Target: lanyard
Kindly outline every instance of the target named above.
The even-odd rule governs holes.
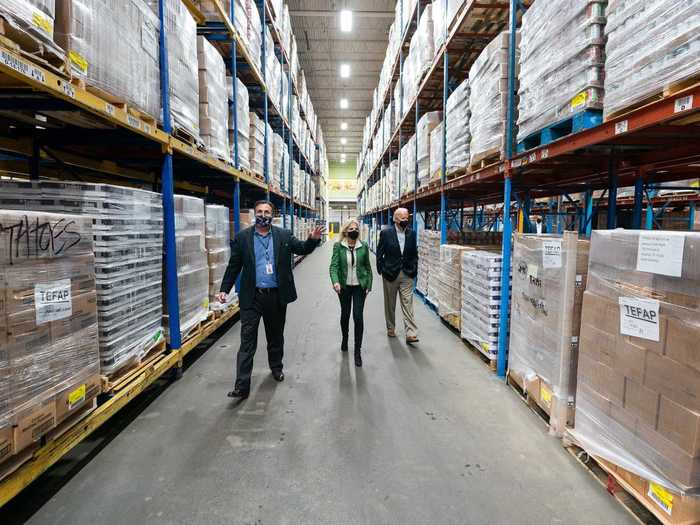
[[[271,233],[264,237],[262,236],[255,236],[258,240],[260,245],[264,248],[266,261],[269,263],[270,262],[269,251]],[[262,238],[267,240],[268,241],[264,244]]]

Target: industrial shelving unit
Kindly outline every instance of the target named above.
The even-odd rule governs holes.
[[[665,209],[671,206],[689,207],[688,226],[694,225],[698,188],[667,188],[688,190],[687,194],[661,196],[656,193],[665,188],[664,183],[697,177],[700,171],[700,84],[691,82],[671,86],[655,100],[594,127],[517,154],[512,146],[515,126],[516,94],[514,71],[516,66],[515,31],[510,32],[508,100],[504,160],[473,170],[466,168],[448,181],[446,177],[446,123],[450,116],[443,112],[452,86],[465,78],[471,64],[488,42],[505,29],[518,27],[522,14],[532,2],[517,1],[484,3],[465,0],[445,34],[445,39],[406,114],[393,130],[389,143],[369,167],[366,153],[359,161],[358,176],[367,168],[367,183],[361,187],[357,199],[382,177],[383,167],[397,157],[405,138],[415,132],[421,111],[443,109],[442,168],[441,179],[419,189],[417,154],[413,191],[387,206],[362,211],[366,220],[374,218],[379,226],[390,223],[391,210],[401,206],[413,209],[414,227],[418,213],[424,213],[426,225],[440,226],[442,243],[446,243],[449,226],[461,231],[491,229],[503,231],[503,265],[501,290],[509,290],[512,241],[513,225],[523,232],[535,231],[529,219],[533,213],[542,215],[549,232],[565,227],[560,217],[568,217],[582,235],[589,236],[593,225],[594,211],[606,210],[606,228],[617,228],[618,210],[631,209],[630,227],[652,229]],[[418,0],[414,21],[405,29],[388,91],[401,80],[404,49],[415,29],[425,2]],[[506,376],[507,338],[499,338],[498,375]],[[501,299],[500,332],[506,332],[510,298],[505,294]],[[634,187],[634,197],[618,198],[618,187]],[[553,197],[564,197],[563,207]],[[546,205],[534,202],[549,198]],[[604,192],[595,199],[594,192],[600,190]],[[371,132],[377,131],[378,116]]]
[[[317,179],[325,179],[325,175],[305,153],[292,134],[292,125],[270,101],[263,73],[256,67],[233,23],[235,0],[229,0],[230,19],[219,0],[211,0],[222,18],[219,23],[207,22],[191,0],[182,0],[198,24],[198,33],[209,38],[224,55],[229,75],[241,78],[251,92],[251,109],[262,113],[266,123],[283,134],[289,148],[290,188],[275,189],[270,185],[267,158],[263,179],[241,169],[238,156],[236,111],[233,111],[235,136],[233,165],[224,161],[175,136],[170,117],[168,58],[164,16],[164,0],[159,1],[162,124],[158,125],[153,119],[131,111],[124,105],[111,103],[76,83],[59,69],[27,52],[3,37],[0,44],[0,171],[9,176],[37,180],[41,177],[97,182],[149,188],[162,193],[164,221],[164,301],[170,314],[170,350],[133,375],[125,388],[103,400],[96,409],[58,437],[47,441],[13,473],[0,482],[0,507],[6,503],[152,383],[170,371],[176,377],[181,373],[184,357],[209,336],[236,316],[239,310],[234,306],[205,323],[195,335],[183,341],[180,329],[176,256],[174,198],[175,190],[205,197],[205,201],[227,204],[234,210],[234,232],[240,231],[240,209],[265,195],[280,205],[285,226],[295,227],[294,217],[325,219],[325,195],[317,195],[311,206],[302,203],[293,193],[292,159],[296,159],[301,169]],[[262,19],[262,56],[265,56],[265,26],[271,26],[277,54],[285,64],[290,64],[266,0],[257,3]],[[290,86],[289,112],[291,116],[291,93],[298,91],[287,66],[287,80]],[[233,105],[236,100],[236,84],[234,80]],[[37,121],[42,112],[51,116]]]

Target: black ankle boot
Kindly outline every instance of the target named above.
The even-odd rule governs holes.
[[[348,338],[344,336],[341,343],[341,352],[348,352]]]
[[[354,356],[355,362],[356,367],[362,367],[362,363],[361,350],[357,347],[354,352]]]

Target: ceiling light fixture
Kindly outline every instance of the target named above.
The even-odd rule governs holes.
[[[352,31],[353,19],[353,12],[347,9],[340,10],[340,28],[342,32],[348,32]]]
[[[349,78],[350,76],[350,65],[346,63],[342,63],[340,66],[340,77],[343,78]]]
[[[340,127],[341,130],[347,130],[348,128],[348,123],[346,122],[341,122]]]
[[[345,138],[341,138],[340,141],[342,145],[346,145],[347,143],[347,139]]]
[[[348,109],[349,105],[348,99],[346,98],[341,98],[340,101],[340,108],[343,109]]]

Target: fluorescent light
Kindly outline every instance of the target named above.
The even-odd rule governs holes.
[[[348,100],[347,98],[341,98],[340,101],[340,108],[343,109],[348,109],[349,105]]]
[[[346,163],[346,160],[343,156],[340,161],[342,163]]]
[[[346,145],[347,143],[347,139],[345,138],[341,138],[340,141],[342,145]]]
[[[352,11],[346,9],[340,10],[340,28],[342,32],[348,32],[352,31],[352,26],[353,20]]]
[[[349,78],[350,76],[350,65],[346,63],[342,63],[340,66],[340,77],[343,78]]]
[[[341,122],[340,127],[341,130],[346,130],[348,129],[348,125],[347,122]]]

